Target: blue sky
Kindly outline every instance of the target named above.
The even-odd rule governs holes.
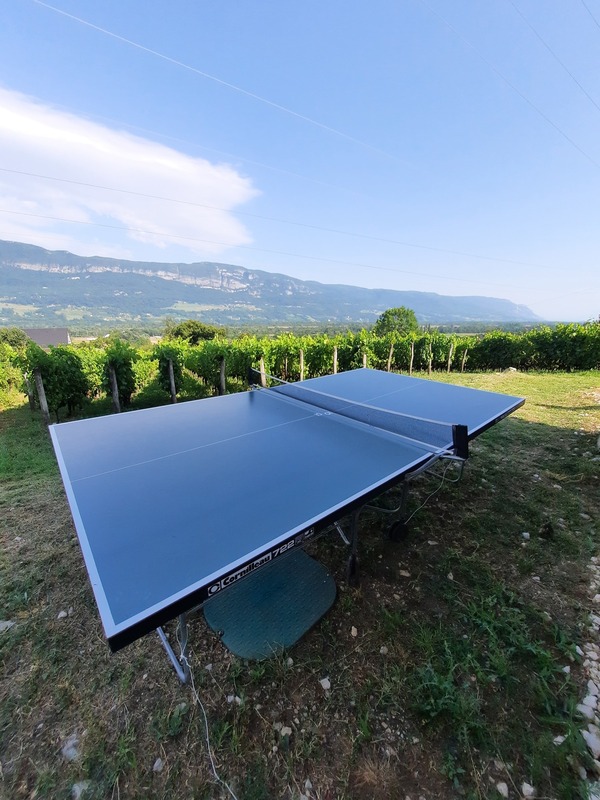
[[[328,283],[509,298],[547,319],[586,320],[600,315],[600,0],[488,0],[404,0],[305,0],[301,3],[165,0],[3,0],[0,21],[0,237],[78,253],[157,261],[221,261]]]

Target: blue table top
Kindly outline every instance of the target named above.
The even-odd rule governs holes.
[[[320,522],[341,516],[344,509],[425,462],[430,451],[398,436],[281,396],[271,390],[254,391],[54,425],[50,429],[70,507],[107,638],[114,650],[215,593],[247,571],[299,543]],[[302,382],[318,391],[396,411],[468,425],[470,437],[521,405],[522,399],[370,370],[358,370]]]

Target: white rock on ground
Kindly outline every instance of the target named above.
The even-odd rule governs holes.
[[[586,718],[594,721],[595,714],[594,709],[580,703],[576,707],[580,714]]]
[[[242,700],[239,696],[235,695],[228,695],[226,699],[228,704],[232,704],[234,703],[238,706],[242,704]]]
[[[87,793],[91,786],[91,781],[85,780],[80,782],[76,783],[72,786],[71,793],[72,800],[84,800]]]
[[[599,660],[598,653],[593,650],[588,650],[586,653],[587,658],[592,661],[597,661]]]
[[[600,737],[596,734],[590,732],[586,730],[582,730],[581,733],[587,744],[592,754],[595,759],[600,759]]]
[[[71,761],[78,759],[80,754],[78,749],[79,739],[78,734],[73,733],[64,743],[61,749],[61,754],[66,760]]]
[[[5,620],[0,620],[0,633],[3,633],[8,630],[15,625],[15,621]]]

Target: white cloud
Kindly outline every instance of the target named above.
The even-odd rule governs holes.
[[[259,194],[249,179],[240,175],[233,167],[186,155],[168,147],[128,133],[112,129],[42,104],[26,96],[0,87],[0,166],[15,172],[0,171],[0,209],[18,213],[0,213],[2,238],[26,241],[52,249],[59,248],[81,253],[149,259],[168,260],[170,250],[198,259],[215,257],[229,248],[250,243],[250,234],[233,214],[235,208]],[[39,178],[35,174],[125,191],[120,192]],[[171,198],[181,202],[170,202],[127,192]],[[94,226],[80,223],[100,223]]]

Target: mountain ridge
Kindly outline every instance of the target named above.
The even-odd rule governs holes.
[[[528,308],[503,299],[480,296],[447,296],[435,293],[384,289],[369,289],[341,284],[328,284],[297,279],[281,273],[274,273],[218,262],[146,262],[97,256],[85,257],[65,251],[54,251],[25,243],[0,240],[0,325],[47,324],[65,325],[74,320],[86,324],[108,322],[139,324],[162,320],[167,316],[177,320],[195,316],[214,324],[258,324],[347,323],[372,324],[385,309],[404,305],[413,309],[420,323],[483,322],[533,322],[541,319]]]

